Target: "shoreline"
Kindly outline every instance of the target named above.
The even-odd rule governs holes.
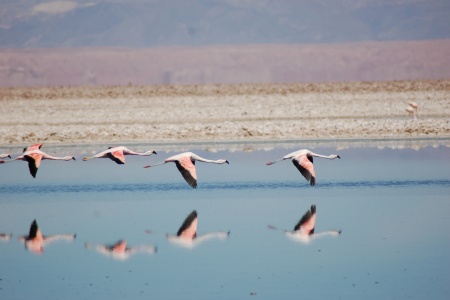
[[[172,144],[261,143],[296,140],[311,143],[315,141],[426,139],[450,139],[450,80],[426,81],[358,82],[305,84],[269,84],[186,86],[134,86],[35,88],[16,88],[0,89],[0,148],[22,146],[38,143],[49,145],[126,144]],[[418,118],[409,117],[406,108],[411,100],[419,104]]]
[[[176,152],[189,151],[193,149],[198,149],[212,153],[222,151],[238,152],[269,151],[275,148],[307,148],[311,149],[322,148],[333,148],[340,150],[350,148],[372,148],[409,149],[418,150],[428,147],[450,147],[450,137],[445,137],[441,138],[408,138],[388,139],[384,138],[364,139],[345,139],[323,140],[306,140],[302,139],[292,140],[253,140],[241,141],[235,140],[210,142],[212,141],[178,142],[155,142],[157,143],[137,142],[121,143],[121,145],[128,147],[136,151],[146,151],[152,148],[153,150],[167,152]],[[69,148],[82,154],[91,152],[94,153],[110,146],[118,146],[118,144],[100,143],[76,144],[65,144],[43,143],[43,148],[53,152],[66,152]],[[14,153],[18,153],[29,144],[22,144],[20,145],[10,145],[2,147],[2,151]]]

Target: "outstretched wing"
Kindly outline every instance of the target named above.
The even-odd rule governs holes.
[[[109,158],[118,164],[125,164],[125,157],[122,150],[118,150],[116,151],[115,151],[107,153],[108,157]]]
[[[191,161],[190,157],[184,157],[179,160],[175,161],[177,167],[183,177],[186,181],[192,188],[196,188],[197,186],[197,178],[195,166],[195,162]]]
[[[311,186],[315,186],[316,181],[315,180],[315,175],[313,163],[313,158],[312,156],[303,154],[297,157],[292,160],[293,163],[303,176],[304,176],[307,181],[309,181]]]
[[[35,178],[42,159],[42,155],[35,153],[31,153],[33,154],[26,155],[24,156],[28,163],[29,171],[33,178]]]

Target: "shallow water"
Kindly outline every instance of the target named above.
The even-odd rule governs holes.
[[[342,298],[378,298],[448,299],[450,295],[450,215],[450,149],[446,147],[426,147],[420,150],[406,149],[350,148],[337,151],[333,148],[320,147],[311,150],[323,154],[339,153],[341,160],[314,159],[318,185],[312,188],[288,160],[268,167],[264,164],[300,148],[276,148],[270,151],[236,152],[222,151],[212,153],[199,149],[190,149],[201,156],[213,159],[227,158],[231,165],[197,164],[198,188],[194,190],[187,185],[173,164],[146,169],[141,166],[161,161],[176,152],[158,151],[158,155],[149,157],[127,157],[127,164],[120,166],[105,158],[83,162],[81,154],[76,154],[77,162],[43,161],[35,180],[30,175],[25,161],[0,165],[0,233],[13,233],[9,241],[0,241],[0,299],[89,299],[93,298],[128,299],[175,299],[185,297],[193,299],[229,298],[236,299],[252,297],[260,299],[311,297],[317,299]],[[228,240],[207,240],[191,249],[174,246],[166,240],[165,233],[175,234],[185,218],[195,208],[199,217],[198,234],[220,230],[231,231]],[[324,237],[305,244],[292,241],[281,232],[267,229],[268,224],[291,230],[312,203],[317,205],[316,232],[332,229],[342,230],[340,237]],[[45,247],[42,254],[32,254],[16,238],[27,233],[34,218],[45,235],[77,233],[75,241],[57,241]],[[158,249],[156,254],[137,253],[125,259],[117,259],[86,248],[85,244],[112,244],[125,238],[129,246],[152,245]]]

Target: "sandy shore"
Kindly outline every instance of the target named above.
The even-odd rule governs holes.
[[[0,145],[6,147],[27,145],[38,142],[54,145],[95,143],[112,145],[128,143],[174,143],[235,141],[240,142],[252,141],[364,139],[393,139],[450,138],[450,80],[442,81],[415,81],[397,82],[254,85],[161,86],[89,87],[31,88],[0,88]],[[406,109],[410,100],[419,103],[419,117],[415,119],[408,116]]]

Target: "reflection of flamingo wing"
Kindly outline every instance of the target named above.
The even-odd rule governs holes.
[[[307,211],[296,225],[293,230],[296,231],[300,230],[310,235],[314,233],[315,224],[316,216],[316,206],[312,205],[310,210]]]
[[[300,155],[292,160],[293,163],[300,172],[305,178],[306,180],[310,182],[311,186],[315,186],[315,174],[313,164],[313,157],[309,155]]]
[[[109,158],[118,164],[125,164],[125,157],[122,150],[118,150],[116,151],[107,153],[108,157]]]
[[[195,166],[195,162],[191,161],[190,157],[184,157],[179,160],[175,161],[177,167],[183,177],[186,181],[192,188],[196,188],[197,186],[197,178]]]
[[[196,237],[198,219],[197,218],[197,212],[194,210],[188,215],[179,229],[177,233],[178,238],[179,236],[187,238],[192,239]]]

